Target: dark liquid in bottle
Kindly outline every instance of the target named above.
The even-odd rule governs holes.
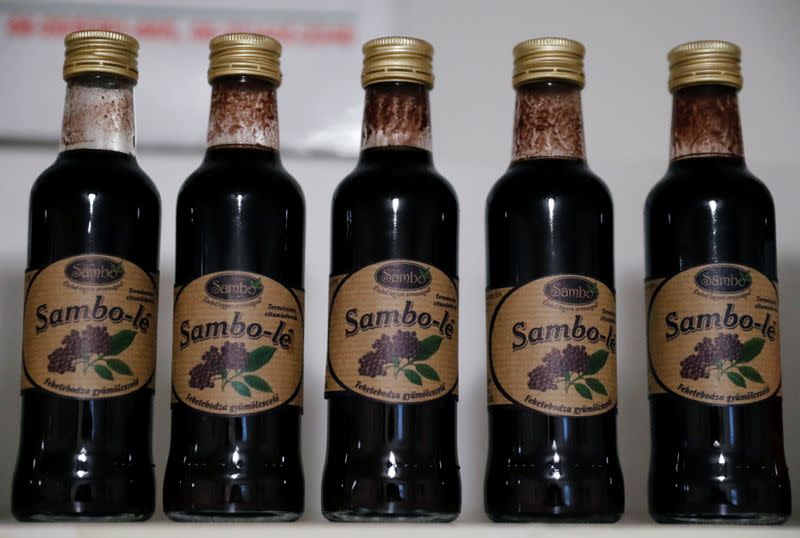
[[[142,520],[150,517],[154,509],[155,490],[151,443],[153,390],[144,386],[128,395],[96,400],[80,400],[58,396],[38,388],[27,389],[22,392],[21,436],[12,492],[12,512],[18,520],[87,519]],[[160,207],[159,196],[152,182],[139,167],[134,156],[118,152],[101,150],[69,150],[61,153],[53,165],[39,177],[32,190],[30,204],[28,270],[40,269],[61,259],[80,254],[99,253],[124,259],[155,275],[158,270]]]
[[[294,289],[303,288],[304,238],[304,199],[299,186],[283,167],[278,153],[268,148],[210,148],[200,168],[189,177],[179,193],[177,208],[176,286],[180,287],[205,274],[228,270],[240,270],[264,275]],[[294,520],[302,514],[304,505],[304,482],[300,450],[300,407],[285,405],[265,412],[239,417],[217,416],[197,411],[177,401],[172,404],[171,443],[164,484],[164,510],[170,518],[178,520],[251,519]]]
[[[623,481],[617,454],[616,409],[594,417],[562,417],[548,415],[516,405],[489,405],[490,443],[485,482],[485,511],[492,521],[559,521],[612,522],[618,520],[624,509]],[[514,287],[548,275],[577,274],[594,278],[614,288],[612,203],[605,185],[589,170],[584,161],[575,159],[526,159],[514,162],[490,192],[487,209],[487,272],[489,289]]]
[[[649,481],[650,514],[658,522],[705,521],[726,521],[746,523],[781,523],[790,515],[791,497],[783,447],[781,397],[774,396],[755,403],[728,406],[707,405],[668,393],[650,395],[652,448]],[[645,214],[648,279],[669,277],[694,266],[718,262],[733,262],[751,267],[777,282],[774,209],[771,196],[763,184],[750,173],[741,157],[702,157],[673,161],[666,175],[648,196]]]
[[[429,402],[412,404],[386,404],[342,391],[329,394],[327,459],[324,472],[322,506],[324,515],[330,520],[407,519],[446,521],[454,519],[460,511],[460,482],[456,446],[456,396],[451,394]],[[340,184],[334,196],[332,215],[332,275],[347,274],[382,260],[402,258],[429,263],[454,279],[457,274],[457,201],[451,186],[434,170],[430,152],[421,149],[402,147],[383,147],[363,150],[356,170]]]

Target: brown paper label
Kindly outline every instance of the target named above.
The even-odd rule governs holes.
[[[152,388],[155,367],[158,295],[156,279],[131,262],[115,257],[97,254],[86,254],[60,260],[40,270],[29,271],[26,275],[26,286],[23,327],[23,390],[34,386],[61,396],[82,399],[108,398],[129,394],[144,387]]]
[[[489,405],[514,403],[548,414],[562,416],[587,416],[598,415],[614,409],[616,405],[616,311],[614,294],[604,283],[579,275],[551,275],[512,289],[495,289],[487,291],[487,311],[491,312],[488,324],[489,369],[490,373]]]
[[[708,404],[727,405],[751,403],[765,399],[777,393],[781,387],[778,295],[776,285],[757,270],[742,265],[719,263],[695,267],[658,282],[648,306],[648,345],[651,380],[651,395],[667,391],[683,397]]]
[[[328,351],[329,355],[326,395],[343,389],[374,400],[395,403],[413,403],[430,401],[451,394],[455,395],[458,377],[458,294],[456,282],[436,267],[411,260],[386,260],[366,267],[349,275],[332,277]]]
[[[241,271],[225,271],[205,275],[176,290],[174,313],[172,382],[174,398],[193,409],[217,415],[240,416],[268,411],[284,404],[302,406],[303,342],[303,304],[302,293],[288,288],[267,276]]]

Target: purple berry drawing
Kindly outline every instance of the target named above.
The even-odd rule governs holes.
[[[755,368],[747,364],[754,360],[761,352],[766,341],[761,338],[752,338],[743,343],[739,339],[738,334],[726,334],[720,333],[713,340],[705,336],[694,348],[694,352],[680,362],[680,376],[685,379],[697,380],[708,379],[713,375],[718,382],[725,376],[730,382],[739,387],[746,388],[749,381],[760,384],[766,383],[759,371]]]
[[[87,326],[81,331],[73,330],[61,340],[62,346],[52,351],[48,357],[47,371],[55,373],[63,374],[80,370],[85,376],[90,370],[103,379],[113,381],[115,373],[120,375],[132,376],[134,371],[118,356],[126,350],[132,343],[136,335],[136,331],[128,330],[122,330],[110,336],[106,327],[96,326]]]
[[[248,351],[243,343],[226,342],[220,347],[212,346],[202,355],[200,363],[192,367],[189,373],[190,377],[189,382],[190,387],[201,390],[215,388],[219,382],[219,387],[223,392],[229,384],[239,395],[249,398],[253,396],[251,389],[262,392],[271,393],[272,389],[267,381],[254,373],[258,371],[271,360],[275,352],[275,347],[264,346]]]
[[[373,378],[391,375],[396,378],[402,373],[409,382],[419,386],[423,385],[423,378],[437,382],[441,380],[436,370],[425,362],[437,352],[442,342],[442,336],[430,336],[420,341],[416,336],[416,332],[399,330],[392,336],[382,335],[372,343],[372,350],[360,357],[358,371],[359,375]]]
[[[582,398],[593,400],[593,392],[608,397],[606,386],[597,378],[593,376],[600,372],[606,364],[609,354],[607,350],[598,350],[589,355],[586,350],[585,346],[581,346],[568,344],[564,349],[553,348],[544,356],[542,364],[532,369],[528,374],[529,380],[527,385],[530,389],[542,392],[561,389],[567,394],[572,387]]]

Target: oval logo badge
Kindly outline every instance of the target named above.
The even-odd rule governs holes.
[[[415,290],[422,289],[430,285],[432,280],[430,269],[419,264],[408,262],[398,262],[386,264],[380,267],[375,273],[375,281],[382,286],[393,289],[404,290]]]
[[[263,292],[263,284],[259,278],[255,278],[248,274],[234,273],[223,273],[210,278],[206,283],[204,288],[207,295],[212,298],[222,301],[229,302],[246,302],[258,298]]]
[[[715,265],[717,266],[708,267],[700,271],[695,275],[694,280],[695,284],[700,288],[706,291],[714,293],[735,294],[745,291],[751,287],[752,283],[752,277],[749,271],[736,266],[726,265]]]
[[[559,303],[570,305],[587,305],[592,303],[598,299],[599,292],[596,282],[582,277],[562,277],[553,280],[547,283],[544,288],[544,292],[547,298]]]
[[[74,260],[65,267],[64,272],[67,279],[77,284],[106,285],[114,284],[122,279],[125,274],[125,270],[120,260],[99,256],[83,256]]]

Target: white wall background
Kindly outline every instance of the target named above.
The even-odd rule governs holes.
[[[672,0],[668,2],[610,1],[443,1],[396,1],[395,31],[426,38],[436,46],[435,66],[437,85],[432,95],[435,161],[439,169],[457,188],[461,210],[461,389],[459,439],[463,484],[463,520],[482,520],[482,482],[487,444],[484,339],[484,207],[487,191],[508,164],[513,106],[511,48],[516,42],[533,36],[558,35],[580,39],[587,47],[584,105],[589,164],[610,186],[617,214],[616,249],[620,339],[619,346],[620,451],[625,474],[628,520],[646,520],[646,477],[649,454],[649,420],[646,393],[642,214],[644,197],[667,167],[670,97],[666,89],[668,48],[683,41],[705,38],[729,39],[742,46],[745,86],[740,96],[748,166],[770,187],[776,201],[782,305],[786,445],[795,491],[795,523],[800,515],[800,352],[800,218],[800,161],[797,130],[800,123],[800,1],[710,1]],[[54,159],[56,149],[0,144],[0,341],[8,352],[0,365],[0,432],[0,518],[9,517],[9,492],[18,435],[22,285],[25,260],[28,192],[36,176]],[[319,488],[324,457],[325,403],[323,398],[330,198],[337,183],[355,164],[350,160],[286,157],[286,165],[304,187],[307,203],[307,277],[306,404],[303,431],[307,492],[307,519],[320,520]],[[163,204],[160,337],[154,439],[157,472],[162,477],[169,439],[170,290],[173,284],[174,205],[179,185],[202,159],[202,149],[171,154],[152,147],[139,153],[140,163],[160,187]],[[284,125],[296,120],[284,109],[280,117]],[[139,99],[139,110],[149,105]]]

